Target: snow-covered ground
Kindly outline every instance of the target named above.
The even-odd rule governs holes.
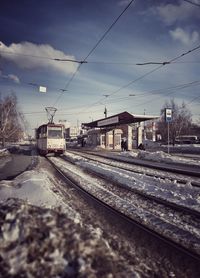
[[[0,264],[0,277],[39,277],[41,276],[54,278],[55,277],[126,277],[141,277],[123,258],[118,256],[105,240],[101,238],[101,230],[84,224],[79,214],[69,203],[58,189],[60,181],[49,171],[42,164],[43,158],[40,158],[40,165],[33,170],[27,171],[10,181],[0,180],[0,255],[1,259]],[[2,151],[3,156],[1,159],[6,160],[9,156],[7,152]]]
[[[120,152],[118,153],[120,156],[137,158],[142,160],[149,161],[160,162],[167,163],[167,164],[171,163],[176,164],[174,163],[182,164],[199,165],[200,167],[200,154],[198,160],[196,159],[190,159],[178,156],[179,155],[175,155],[169,154],[163,151],[153,151],[155,152],[149,151],[130,151],[126,152]]]
[[[39,170],[33,170],[24,172],[13,180],[9,181],[4,180],[0,182],[0,201],[3,202],[10,198],[15,198],[23,200],[28,202],[29,204],[44,208],[49,208],[53,209],[57,207],[62,207],[62,210],[70,215],[71,210],[67,204],[62,200],[62,196],[60,196],[56,190],[56,186],[58,185],[59,181],[55,179],[55,177],[48,172],[43,169]]]
[[[46,217],[45,209],[49,209],[52,211],[59,209],[65,214],[69,221],[73,221],[74,225],[81,223],[81,217],[66,201],[62,195],[57,189],[60,182],[53,174],[41,166],[23,173],[14,179],[9,181],[4,180],[0,181],[0,207],[1,211],[5,210],[6,219],[3,225],[3,238],[0,238],[0,243],[4,241],[4,247],[1,255],[8,263],[11,267],[11,272],[17,275],[24,265],[28,272],[35,271],[34,265],[31,271],[27,260],[27,254],[33,252],[29,249],[23,249],[18,261],[21,268],[18,267],[15,257],[20,251],[16,248],[18,240],[17,238],[21,232],[21,229],[25,229],[21,222],[16,222],[14,226],[10,224],[13,220],[16,217],[21,219],[23,224],[24,220],[20,218],[18,212],[23,213],[27,218],[27,226],[28,224],[29,212],[32,211],[30,204],[41,210],[33,209],[35,214],[38,213],[44,216],[44,227],[51,225],[45,219],[54,217],[50,211]],[[193,208],[198,211],[200,210],[200,191],[198,188],[194,189],[189,182],[185,185],[180,185],[175,182],[165,181],[161,181],[139,174],[129,174],[124,170],[117,171],[108,166],[103,166],[96,162],[90,162],[86,159],[70,154],[66,151],[65,156],[76,162],[76,166],[69,165],[66,161],[62,161],[58,158],[51,158],[61,170],[71,173],[72,177],[77,177],[82,185],[98,197],[104,194],[104,198],[117,208],[121,207],[125,211],[129,211],[143,223],[147,223],[153,226],[157,229],[161,226],[152,221],[153,217],[156,219],[159,212],[152,211],[147,213],[144,209],[136,206],[132,201],[121,198],[113,193],[111,194],[100,182],[95,179],[88,180],[88,177],[83,170],[78,170],[78,167],[89,171],[93,171],[103,176],[109,176],[110,180],[128,188],[145,193],[145,194],[165,199],[170,199],[172,202]],[[188,163],[191,165],[200,165],[200,160],[195,160],[182,158],[161,152],[137,151],[127,152],[109,153],[110,156],[115,155],[122,156],[127,159],[134,158],[140,159],[145,161],[150,160],[158,162],[177,163]],[[69,265],[65,260],[62,248],[55,247],[50,255],[48,253],[48,260],[53,259],[54,269],[64,269]],[[6,164],[11,154],[5,149],[0,151],[0,167]],[[87,273],[86,266],[86,258],[75,261],[83,273]],[[175,225],[182,221],[179,217],[169,213],[169,223]],[[188,235],[191,232],[198,236],[198,227],[194,228],[192,222],[190,226],[186,224]],[[9,252],[5,250],[14,242],[16,243],[15,248]],[[140,277],[136,272],[129,275],[127,270],[127,277]],[[91,252],[92,260],[95,253],[93,247]],[[47,240],[53,240],[51,232]],[[40,226],[41,220],[37,220],[36,223]],[[18,203],[17,208],[15,213],[14,206]],[[181,240],[187,244],[187,238]],[[30,216],[31,222],[36,221]],[[170,234],[171,232],[166,229],[165,232]],[[66,268],[69,273],[71,268]],[[50,229],[54,230],[52,224]],[[107,252],[104,245],[103,250]],[[40,162],[44,158],[39,158]],[[160,214],[162,220],[162,210]],[[170,218],[174,221],[170,223]],[[31,236],[28,231],[28,237]],[[63,237],[59,240],[63,241]],[[30,226],[27,230],[30,231]],[[115,261],[112,256],[112,261]],[[12,215],[10,212],[12,208]],[[85,249],[87,247],[83,244]],[[62,277],[58,275],[55,277]],[[20,202],[26,202],[21,204]],[[75,234],[77,233],[75,228]]]
[[[4,200],[10,197],[15,197],[28,200],[31,204],[39,206],[45,206],[49,208],[50,204],[53,207],[60,203],[60,199],[57,201],[58,196],[53,192],[56,187],[54,180],[50,173],[45,172],[41,170],[35,170],[26,172],[19,176],[15,179],[11,181],[6,181],[4,180],[0,182],[0,200]],[[157,162],[173,163],[180,163],[185,164],[196,165],[200,166],[200,160],[195,160],[191,159],[181,158],[178,156],[173,156],[162,151],[151,152],[147,151],[132,151],[128,152],[121,152],[115,153],[109,152],[109,156],[115,156],[117,155],[129,158],[137,158],[145,161],[149,160]],[[105,171],[110,175],[115,177],[122,182],[124,178],[124,184],[136,184],[137,187],[147,191],[152,191],[152,190],[157,192],[162,189],[155,185],[155,190],[153,190],[153,184],[150,185],[150,179],[137,174],[131,179],[135,179],[127,183],[127,174],[119,173],[119,171],[116,173],[113,172],[107,167],[104,169],[95,163],[91,163],[85,162],[83,158],[73,156],[73,160],[78,160],[82,167],[86,167],[86,163],[88,168],[95,169],[105,174]],[[181,189],[176,185],[174,184],[170,187],[168,183],[165,193],[169,197],[172,187],[174,188],[177,195],[177,190],[181,191],[180,199],[182,199],[182,203],[186,199],[188,200],[185,195],[183,197],[183,189]],[[2,149],[0,152],[0,167],[9,161],[9,153],[7,149]],[[192,189],[190,185],[188,185],[189,194],[190,196],[189,200],[189,204],[193,203],[199,206],[199,196],[197,199],[195,194],[195,200],[191,191]],[[66,151],[66,155],[70,155]],[[34,197],[39,195],[39,198]],[[146,179],[146,182],[143,180]]]
[[[151,196],[157,197],[166,200],[171,200],[171,202],[191,208],[192,207],[200,211],[200,189],[192,187],[188,179],[188,183],[183,185],[177,184],[176,181],[172,182],[168,180],[163,180],[155,179],[151,177],[137,173],[128,172],[122,169],[114,168],[111,166],[106,165],[102,165],[98,162],[90,161],[77,155],[66,153],[66,156],[69,158],[83,169],[96,173],[103,177],[109,177],[109,181],[120,184],[126,187],[145,194]],[[58,161],[59,168],[65,168],[65,162]],[[57,158],[51,158],[55,160]],[[200,162],[198,165],[200,166]],[[196,163],[196,161],[193,162]]]

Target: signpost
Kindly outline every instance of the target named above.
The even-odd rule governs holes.
[[[168,134],[168,155],[169,153],[169,124],[172,120],[172,109],[170,108],[165,108],[165,121],[167,122]]]

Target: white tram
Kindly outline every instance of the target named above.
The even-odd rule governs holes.
[[[36,131],[37,148],[40,155],[45,155],[49,153],[59,154],[63,154],[66,148],[65,140],[64,135],[64,125],[60,124],[49,123],[47,124],[41,125]]]

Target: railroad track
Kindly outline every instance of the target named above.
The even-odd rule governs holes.
[[[168,166],[166,169],[164,166],[156,168],[156,165],[151,164],[151,162],[148,163],[148,167],[146,164],[142,164],[142,161],[140,164],[136,163],[136,165],[135,166],[134,160],[130,161],[126,161],[120,158],[115,158],[113,159],[104,155],[96,153],[89,152],[85,152],[73,151],[71,150],[67,152],[70,153],[81,156],[88,159],[108,165],[129,171],[133,173],[144,174],[147,176],[165,180],[168,180],[172,182],[177,182],[181,184],[187,184],[189,181],[191,185],[195,187],[200,187],[200,170],[194,173],[194,171],[187,170],[187,172],[184,168],[182,173],[181,174],[181,169],[179,168],[177,173],[177,168],[173,169],[173,166],[170,170],[170,174],[166,172],[168,172]],[[152,165],[152,170],[151,168]]]
[[[189,154],[185,153],[171,153],[172,156],[176,156],[187,159],[192,159],[198,161],[200,161],[200,154],[191,154],[187,153]]]
[[[117,168],[117,170],[121,170],[121,168],[126,175],[127,170],[129,175],[129,173],[135,173],[135,171],[130,170],[128,166],[128,170],[127,169],[126,167],[113,164],[107,163],[103,160],[103,162],[99,159],[97,164],[96,159],[91,160],[95,162],[96,166],[91,168],[91,167],[84,166],[85,169],[89,172],[96,176],[97,178],[101,178],[105,179],[109,182],[113,181],[117,187],[118,186],[121,190],[125,189],[132,193],[134,193],[141,196],[146,198],[147,199],[155,202],[159,204],[162,204],[167,207],[170,208],[186,213],[200,217],[200,209],[198,203],[197,205],[197,209],[191,208],[190,205],[178,202],[178,205],[175,197],[175,199],[171,197],[171,198],[166,199],[166,192],[164,192],[164,198],[162,195],[163,192],[160,192],[160,194],[156,193],[156,196],[153,192],[146,191],[140,188],[139,185],[142,179],[141,172],[139,172],[139,177],[137,173],[136,178],[140,177],[139,178],[136,182],[135,186],[128,185],[124,182],[118,181],[118,177],[120,180],[120,176],[117,177],[113,180],[110,174],[102,172],[98,170],[99,163],[102,165],[107,165],[111,166],[110,168],[112,171],[112,168]],[[147,181],[144,178],[144,182],[148,183],[147,186],[148,188],[151,184],[151,183],[155,184],[155,183],[154,179],[150,178],[150,180],[148,177]],[[72,162],[76,161],[76,156],[74,161],[70,158],[66,156],[64,159],[68,161]],[[168,195],[168,191],[172,190],[175,185],[170,183],[171,187],[167,188],[167,193]],[[200,192],[195,189],[194,189],[197,196],[198,198],[199,196]],[[156,187],[158,187],[163,184],[159,180],[159,184],[156,184]],[[83,157],[90,160],[90,156],[86,155],[83,156]],[[114,177],[116,174],[116,169],[113,174]],[[176,191],[174,195],[178,195]],[[178,192],[180,194],[182,194],[182,192]],[[132,181],[135,183],[135,180]],[[182,179],[181,182],[183,183]]]
[[[60,158],[49,158],[50,162],[68,183],[72,186],[81,191],[88,198],[92,198],[96,202],[105,208],[115,213],[116,217],[121,217],[133,225],[137,225],[141,229],[152,235],[156,238],[168,244],[174,248],[195,259],[200,261],[200,253],[199,249],[200,243],[200,239],[197,232],[195,235],[195,230],[199,229],[198,224],[194,229],[193,233],[189,230],[184,230],[175,226],[173,223],[165,222],[162,217],[160,218],[151,211],[147,211],[144,207],[139,207],[128,199],[114,193],[102,185],[102,180],[98,183],[96,182],[97,178],[92,174],[87,174],[78,166],[73,164],[72,162],[64,161]],[[194,218],[193,222],[196,222],[198,216],[189,216]],[[108,180],[104,183],[108,184]],[[199,217],[198,220],[200,222]]]
[[[125,162],[128,164],[136,165],[152,169],[170,172],[172,173],[179,174],[187,176],[200,178],[200,166],[194,165],[188,165],[190,164],[185,165],[181,163],[170,163],[170,164],[151,161],[147,161],[139,159],[125,157],[127,158],[123,159],[125,158],[119,156],[111,157],[102,152],[86,151],[83,152],[92,155],[101,157],[120,162]]]

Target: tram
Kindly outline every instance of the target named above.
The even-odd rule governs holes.
[[[36,141],[37,147],[39,154],[43,155],[47,155],[49,153],[53,153],[56,155],[64,154],[66,147],[64,135],[64,129],[65,129],[64,125],[60,124],[48,123],[49,124],[44,124],[40,126],[36,129]]]

